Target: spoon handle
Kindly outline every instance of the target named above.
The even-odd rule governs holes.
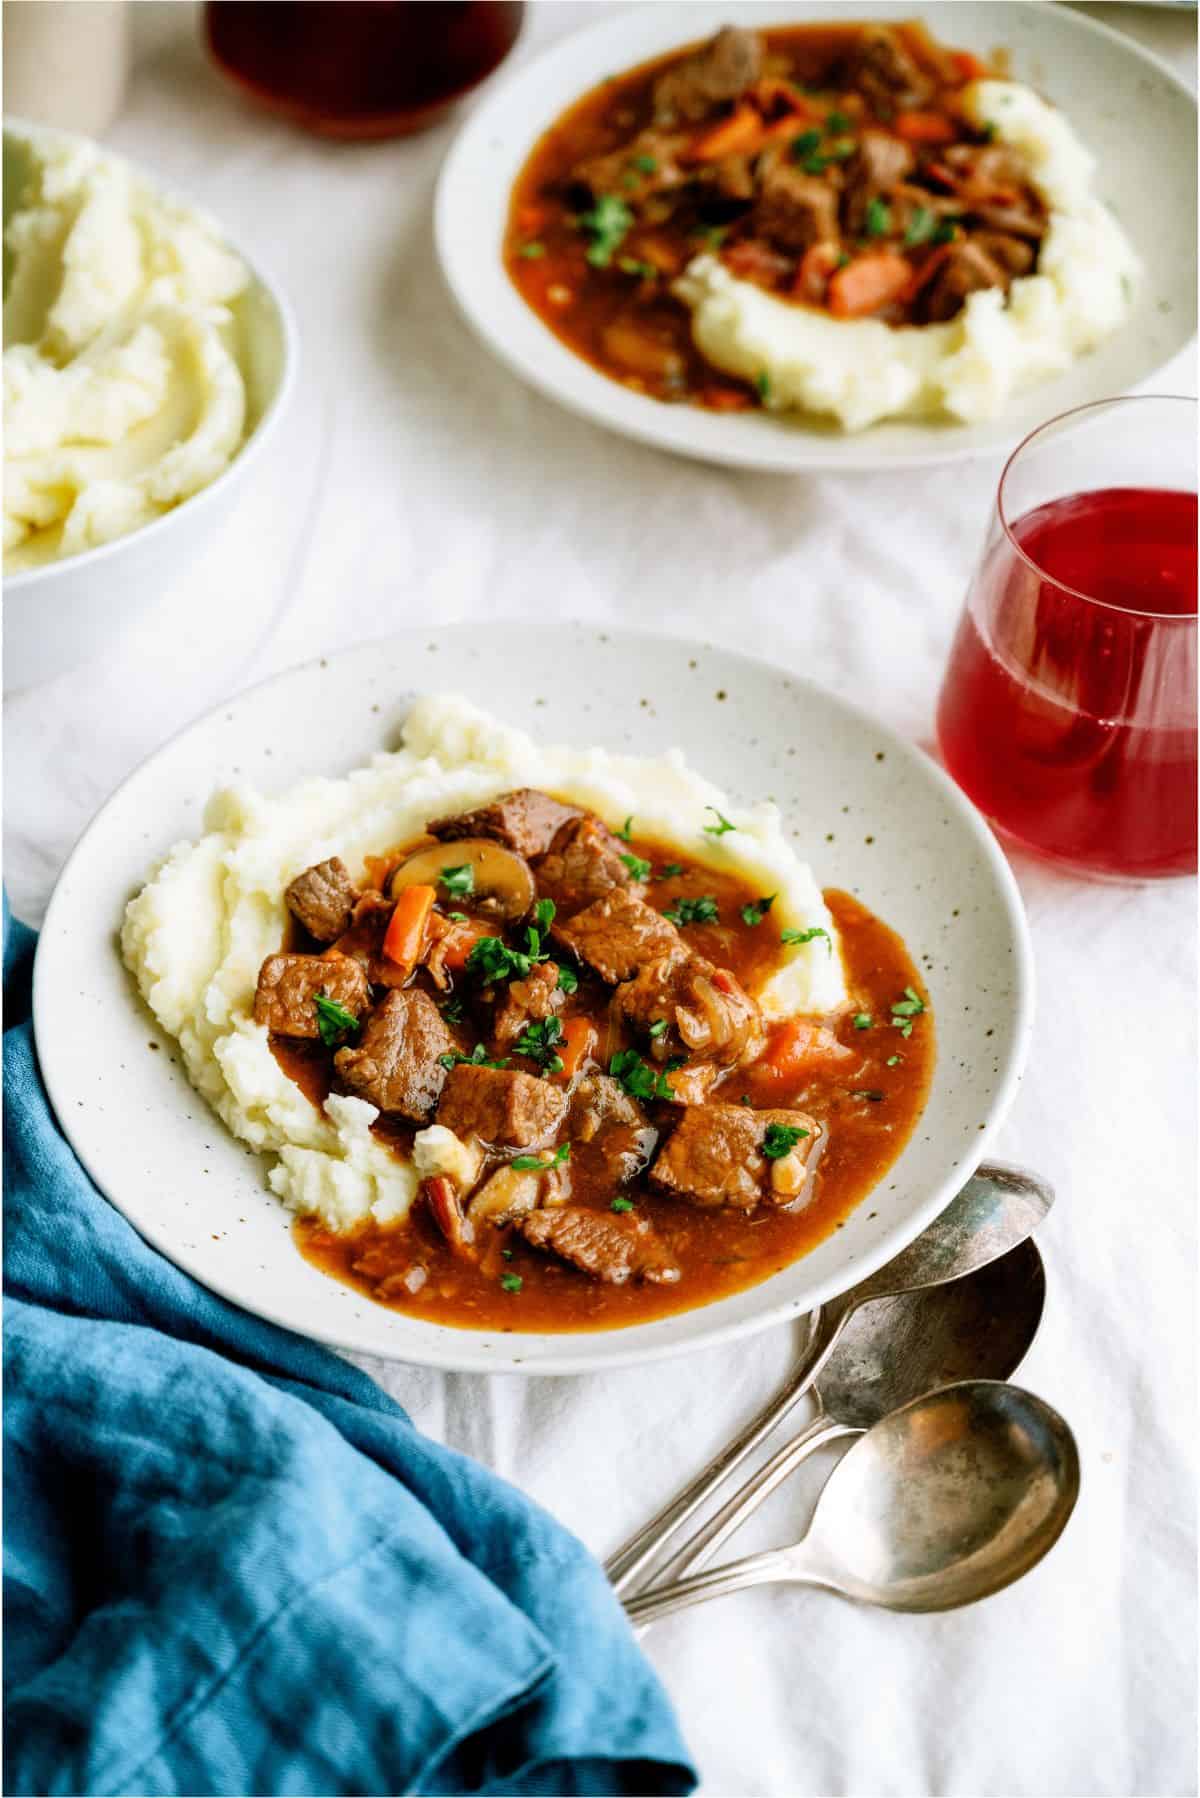
[[[850,1309],[837,1301],[812,1313],[807,1343],[785,1386],[682,1492],[614,1553],[605,1564],[605,1571],[616,1592],[623,1594],[719,1486],[785,1416],[816,1379],[837,1340]]]
[[[684,1547],[656,1573],[655,1588],[674,1581],[709,1564],[729,1539],[801,1462],[818,1449],[832,1442],[862,1434],[861,1430],[832,1420],[822,1411],[795,1437],[781,1448],[760,1470],[744,1483],[720,1511],[685,1543]]]
[[[625,1608],[630,1621],[639,1631],[677,1610],[750,1587],[790,1577],[789,1550],[768,1550],[637,1595],[626,1602]]]

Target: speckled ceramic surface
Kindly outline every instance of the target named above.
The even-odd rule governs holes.
[[[764,5],[691,0],[686,5],[642,4],[572,35],[500,81],[467,120],[444,165],[436,198],[436,238],[442,270],[464,316],[486,345],[524,379],[564,406],[625,435],[689,457],[768,470],[857,470],[926,464],[1007,450],[1037,423],[1079,405],[1139,387],[1189,342],[1194,331],[1196,266],[1196,102],[1170,72],[1128,38],[1070,9],[1022,0],[942,0],[924,11],[933,31],[946,43],[987,55],[1005,49],[1013,78],[1030,83],[1065,112],[1098,159],[1097,190],[1127,230],[1146,268],[1133,315],[1118,333],[1059,377],[1019,393],[1001,417],[978,424],[895,421],[850,435],[822,421],[762,413],[716,414],[639,395],[589,366],[549,332],[514,287],[500,261],[512,183],[536,141],[568,106],[604,78],[711,33],[723,24],[778,25],[848,15],[845,0],[768,0]],[[910,0],[872,0],[849,15],[879,19],[913,17]]]
[[[835,696],[769,665],[694,643],[554,623],[532,631],[496,623],[405,634],[302,667],[252,690],[192,725],[129,778],[94,820],[63,871],[45,921],[35,968],[35,1032],[46,1084],[62,1126],[93,1178],[143,1235],[179,1266],[232,1301],[303,1333],[369,1354],[447,1367],[553,1373],[647,1359],[738,1336],[803,1312],[890,1259],[942,1208],[987,1150],[1015,1092],[1032,1022],[1032,964],[1020,899],[1004,858],[977,814],[929,759]],[[265,1186],[265,1163],[231,1138],[183,1077],[171,1040],[157,1030],[118,958],[117,935],[124,906],[156,857],[178,839],[200,834],[203,806],[213,787],[238,778],[277,792],[304,775],[345,772],[395,740],[413,695],[455,690],[542,737],[655,753],[674,744],[739,802],[775,798],[822,885],[852,890],[902,933],[929,983],[940,1053],[929,1105],[908,1146],[885,1180],[831,1236],[779,1276],[719,1303],[625,1330],[559,1336],[462,1332],[388,1311],[310,1268],[291,1243],[288,1217]]]

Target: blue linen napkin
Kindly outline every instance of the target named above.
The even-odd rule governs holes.
[[[689,1793],[696,1782],[667,1701],[595,1559],[551,1517],[486,1469],[420,1436],[403,1411],[363,1374],[328,1351],[241,1312],[196,1285],[150,1248],[92,1186],[56,1126],[39,1076],[28,1017],[34,934],[10,920],[5,906],[5,1792],[51,1794]]]

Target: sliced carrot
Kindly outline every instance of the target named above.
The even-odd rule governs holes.
[[[436,896],[433,886],[415,884],[401,889],[383,940],[382,952],[387,961],[409,972],[415,967],[422,953],[427,925]]]
[[[700,132],[680,155],[679,161],[698,163],[714,161],[733,154],[748,152],[759,147],[764,137],[764,123],[760,114],[752,106],[740,105],[732,114],[706,130]]]
[[[483,938],[496,935],[495,929],[478,922],[464,922],[455,924],[445,939],[441,958],[443,966],[454,973],[462,970],[476,944]]]
[[[585,1016],[569,1018],[563,1027],[562,1036],[556,1048],[563,1064],[556,1078],[565,1083],[572,1079],[585,1061],[595,1050],[597,1039],[596,1029]]]
[[[952,53],[952,59],[956,70],[963,83],[987,77],[989,73],[988,67],[979,57],[968,51],[957,51]]]
[[[814,119],[819,115],[801,89],[793,83],[779,77],[763,76],[748,91],[748,96],[762,112],[776,114],[782,110],[791,114],[793,119],[805,120]]]
[[[898,112],[893,122],[893,130],[901,138],[911,143],[930,145],[940,145],[954,142],[960,133],[953,120],[938,111],[914,111]]]
[[[734,412],[749,409],[753,402],[750,395],[739,390],[716,387],[708,387],[701,391],[700,398],[705,408],[720,412]]]
[[[911,268],[906,259],[895,251],[883,250],[858,257],[834,273],[829,282],[828,295],[829,310],[835,317],[850,318],[866,317],[905,295],[911,280]]]
[[[844,1069],[859,1059],[854,1050],[841,1043],[827,1027],[802,1018],[793,1018],[772,1033],[767,1050],[753,1070],[758,1080],[776,1084],[795,1083],[813,1074]]]

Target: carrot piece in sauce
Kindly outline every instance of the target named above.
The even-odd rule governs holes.
[[[895,251],[883,250],[858,257],[834,273],[829,282],[828,295],[829,310],[835,317],[850,318],[866,317],[888,304],[903,297],[910,284],[912,272],[908,261]]]
[[[555,1078],[564,1083],[570,1081],[579,1070],[583,1063],[594,1051],[597,1041],[597,1031],[586,1017],[578,1016],[570,1019],[565,1023],[557,1050],[562,1062],[562,1066]]]
[[[397,967],[411,971],[420,959],[427,925],[436,896],[433,886],[415,884],[400,891],[383,940],[382,955]]]
[[[943,145],[953,143],[960,134],[960,129],[951,118],[940,112],[913,110],[898,113],[893,122],[893,129],[898,136],[911,143],[929,145]]]

